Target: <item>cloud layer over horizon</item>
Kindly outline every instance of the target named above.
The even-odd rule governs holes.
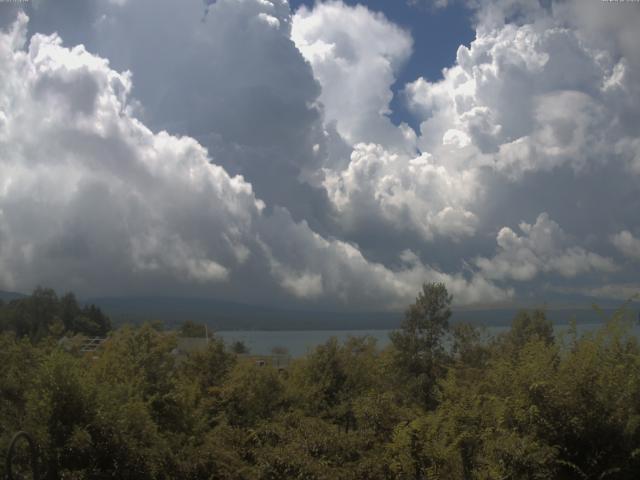
[[[395,85],[402,67],[416,52],[409,31],[389,21],[382,13],[332,0],[292,13],[286,0],[219,0],[207,6],[200,0],[156,0],[90,1],[66,0],[0,8],[0,289],[29,290],[40,283],[86,295],[170,294],[218,297],[249,302],[329,308],[394,309],[411,302],[423,281],[445,281],[458,306],[563,299],[567,292],[612,299],[640,288],[636,273],[640,252],[640,56],[635,49],[640,10],[566,0],[544,8],[524,1],[469,2],[470,15],[475,17],[476,40],[461,47],[439,79],[418,78],[406,85]],[[402,97],[414,117],[396,126],[389,117],[393,95]]]

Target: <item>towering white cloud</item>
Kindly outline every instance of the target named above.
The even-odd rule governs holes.
[[[389,152],[379,145],[369,144],[359,144],[354,148],[349,165],[344,171],[326,170],[325,187],[331,200],[339,212],[345,230],[356,230],[368,222],[384,222],[391,229],[402,232],[415,231],[424,241],[431,242],[436,235],[459,240],[474,234],[477,224],[477,216],[467,209],[479,194],[480,186],[474,172],[449,170],[426,153],[416,157]]]
[[[416,78],[403,92],[420,124],[419,135],[406,126],[396,126],[387,118],[398,73],[413,51],[410,34],[371,9],[324,1],[292,15],[286,0],[138,0],[134,1],[44,0],[20,5],[0,3],[0,25],[12,25],[16,10],[26,9],[32,20],[2,37],[0,57],[0,287],[31,288],[35,283],[96,291],[175,291],[254,300],[385,305],[407,303],[421,281],[446,281],[460,302],[507,299],[522,279],[532,292],[543,282],[565,288],[568,278],[584,285],[634,285],[629,262],[613,264],[614,248],[633,260],[638,227],[640,155],[640,62],[636,30],[640,9],[603,2],[528,2],[524,0],[466,1],[475,14],[476,39],[460,49],[441,79]],[[549,212],[518,232],[506,227],[541,213]],[[35,35],[57,31],[61,38]]]
[[[366,143],[381,143],[389,148],[412,151],[415,138],[413,131],[406,125],[400,128],[395,127],[386,115],[391,113],[389,105],[393,97],[392,87],[399,69],[408,59],[412,52],[412,40],[410,35],[379,13],[375,13],[363,6],[349,7],[341,1],[316,3],[312,10],[302,6],[293,17],[292,39],[313,68],[313,72],[323,88],[320,98],[325,111],[325,122],[330,123],[335,122],[338,131],[349,144]]]
[[[0,69],[4,75],[0,90],[0,261],[2,286],[26,290],[40,282],[84,293],[183,292],[215,294],[220,292],[251,301],[292,297],[332,304],[343,303],[383,308],[402,305],[413,297],[417,284],[430,279],[447,281],[462,302],[502,298],[511,294],[480,278],[440,273],[406,252],[401,265],[393,269],[368,261],[355,245],[324,238],[310,229],[306,222],[296,223],[285,209],[276,209],[269,215],[248,182],[212,163],[207,150],[192,138],[153,132],[136,118],[129,97],[132,86],[130,74],[113,71],[106,60],[88,53],[84,47],[64,48],[59,37],[36,35],[26,42],[27,17],[22,14],[9,32],[0,34]]]
[[[445,71],[444,79],[434,83],[421,78],[406,87],[409,101],[417,113],[427,118],[422,124],[419,144],[425,150],[435,152],[452,137],[462,139],[462,146],[474,145],[476,151],[469,161],[476,165],[488,165],[508,174],[518,176],[527,171],[547,171],[566,164],[579,171],[611,160],[612,153],[617,153],[617,160],[634,170],[637,161],[630,145],[637,141],[637,132],[628,129],[627,108],[620,100],[623,95],[627,104],[636,105],[640,98],[629,71],[628,60],[590,32],[567,27],[568,15],[563,8],[555,16],[533,2],[510,1],[506,2],[481,2],[476,38],[469,47],[459,46],[455,65]],[[524,23],[506,23],[506,18],[515,11],[523,15]]]
[[[594,4],[580,14],[581,2],[566,2],[550,6],[517,0],[466,2],[476,13],[476,38],[470,46],[460,46],[454,65],[443,72],[443,79],[434,82],[420,78],[406,87],[407,100],[417,116],[423,119],[418,144],[423,153],[419,156],[397,153],[388,142],[355,143],[348,166],[324,168],[324,185],[346,233],[357,236],[359,231],[370,231],[397,243],[397,232],[415,233],[424,241],[423,254],[450,238],[465,245],[461,250],[472,256],[487,234],[502,217],[515,218],[545,210],[571,223],[572,231],[589,236],[591,242],[603,246],[603,233],[616,224],[633,222],[637,188],[633,175],[639,172],[638,131],[630,127],[640,111],[636,78],[640,66],[627,41],[635,36],[625,15],[608,13],[599,22]],[[500,280],[532,280],[544,273],[548,279],[587,276],[593,281],[601,274],[611,275],[618,268],[608,256],[569,243],[570,235],[544,214],[520,236],[506,227],[498,235],[499,251],[493,259],[480,255],[474,263],[485,277]],[[332,19],[339,13],[356,25],[363,12],[335,2],[299,12],[294,21],[293,36],[323,87],[322,101],[330,94],[343,99],[354,92],[345,65],[354,66],[334,52],[353,44],[349,34],[336,36]],[[342,99],[328,116],[340,122],[345,103]],[[377,52],[376,46],[362,43],[356,51]],[[609,190],[595,179],[606,178],[613,182]],[[615,32],[614,26],[619,19],[625,33]],[[337,130],[349,139],[351,134],[345,127]],[[545,230],[550,237],[542,242]],[[637,10],[629,15],[639,17]]]
[[[320,88],[310,68],[290,38],[291,14],[286,0],[219,0],[208,5],[201,0],[140,0],[120,2],[108,2],[100,0],[66,0],[62,3],[46,0],[41,2],[30,2],[24,6],[31,18],[30,32],[58,33],[68,47],[82,43],[91,52],[108,59],[113,69],[131,71],[134,79],[132,95],[138,102],[137,114],[150,128],[192,137],[209,150],[219,164],[232,174],[241,174],[250,182],[259,196],[269,203],[285,206],[298,218],[323,217],[325,196],[301,180],[321,165],[326,149],[321,113],[317,104]],[[0,4],[0,13],[11,6]]]
[[[346,235],[355,234],[368,225],[380,225],[384,229],[415,234],[425,242],[431,242],[436,237],[459,239],[474,235],[478,218],[468,207],[480,192],[475,172],[458,170],[453,163],[449,165],[427,153],[420,155],[415,153],[415,133],[408,125],[394,126],[387,116],[393,94],[391,89],[399,69],[412,52],[412,41],[409,34],[388,21],[383,15],[374,13],[363,6],[352,7],[337,1],[316,4],[313,9],[301,8],[293,18],[292,38],[313,69],[314,74],[323,88],[319,99],[324,108],[325,122],[330,129],[334,125],[340,135],[353,148],[345,163],[330,158],[321,180],[338,215],[337,221]]]
[[[191,138],[172,136],[164,132],[154,134],[132,116],[127,97],[131,87],[130,74],[114,72],[105,60],[90,54],[81,45],[70,50],[62,47],[60,37],[35,35],[23,51],[27,19],[22,14],[9,33],[0,36],[0,67],[5,79],[0,88],[0,109],[3,121],[0,130],[0,206],[4,236],[0,252],[5,279],[10,285],[23,288],[40,281],[55,284],[66,278],[67,288],[110,288],[133,277],[142,279],[157,273],[195,282],[227,280],[231,268],[246,260],[247,234],[264,205],[254,197],[251,186],[238,177],[232,178],[220,167],[210,164],[206,150]]]

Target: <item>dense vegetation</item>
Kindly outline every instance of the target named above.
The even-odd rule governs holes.
[[[109,319],[98,307],[91,305],[81,307],[73,294],[69,293],[59,298],[52,289],[38,288],[28,297],[15,299],[6,303],[0,300],[0,331],[4,332],[11,331],[18,338],[28,337],[33,343],[48,337],[59,337],[65,334],[69,335],[82,334],[89,336],[104,336],[111,330],[111,324]]]
[[[109,321],[89,308],[80,308],[70,295],[58,299],[52,292],[39,290],[32,297],[0,307],[0,324],[5,331],[0,338],[0,446],[5,450],[12,433],[23,428],[36,437],[47,478],[214,479],[640,479],[640,346],[623,314],[616,315],[597,332],[578,336],[573,328],[559,338],[541,311],[521,312],[507,333],[488,340],[472,325],[449,325],[451,299],[443,285],[425,285],[387,349],[380,350],[370,338],[352,338],[342,344],[332,339],[282,372],[239,356],[213,336],[206,350],[185,357],[175,356],[177,335],[149,326],[118,328],[97,353],[83,353],[73,346],[62,348],[57,339],[63,335],[104,333]],[[203,334],[195,325],[187,324],[184,333]]]

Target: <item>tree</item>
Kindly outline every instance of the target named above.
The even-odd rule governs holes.
[[[75,332],[76,324],[76,318],[82,313],[74,294],[72,293],[67,293],[61,297],[59,301],[59,310],[60,316],[66,331]]]
[[[14,312],[13,325],[16,335],[20,337],[27,336],[33,341],[37,341],[47,336],[48,332],[49,326],[53,321],[57,310],[58,300],[55,292],[51,289],[46,289],[41,287],[37,287],[30,297],[11,302],[11,307]]]
[[[442,342],[444,335],[448,332],[452,298],[443,283],[425,283],[415,302],[407,310],[400,330],[391,333],[390,337],[395,350],[395,365],[405,376],[404,381],[408,381],[410,388],[419,401],[426,407],[434,407],[434,390],[436,379],[442,376],[444,368],[444,350]]]
[[[235,356],[225,350],[225,346],[222,340],[217,338],[212,338],[209,342],[206,350],[191,352],[181,365],[182,372],[189,378],[197,382],[199,387],[203,393],[207,392],[213,387],[219,387],[225,380],[228,374],[235,364],[236,360]]]
[[[546,318],[546,314],[544,310],[540,309],[536,309],[531,311],[525,310],[519,311],[512,323],[510,330],[497,339],[498,345],[504,350],[515,354],[525,346],[528,342],[542,342],[547,345],[554,344],[554,335],[552,322]]]
[[[182,324],[179,331],[181,336],[184,337],[202,338],[206,337],[206,328],[204,324],[194,322],[190,320],[185,320]]]
[[[13,330],[18,337],[28,337],[31,341],[36,342],[49,335],[59,337],[65,332],[72,334],[82,334],[90,336],[105,336],[111,329],[110,319],[95,305],[80,307],[73,293],[68,293],[58,299],[55,290],[39,287],[30,296],[13,300],[0,309],[0,330]]]
[[[469,323],[458,323],[453,325],[451,333],[452,341],[451,352],[459,367],[481,368],[488,359],[490,354],[488,345],[483,340],[483,330],[480,328]]]
[[[270,366],[260,367],[249,361],[241,361],[235,365],[222,390],[222,403],[227,420],[230,424],[246,426],[255,424],[262,420],[267,419],[276,412],[283,402],[284,386],[281,378],[277,370]]]
[[[244,342],[243,342],[239,340],[234,342],[233,343],[231,347],[232,352],[236,354],[247,354],[249,353],[249,349]]]
[[[82,309],[82,316],[88,319],[89,321],[85,331],[80,331],[80,333],[84,333],[90,335],[105,336],[111,329],[111,323],[109,318],[95,305],[90,305]]]

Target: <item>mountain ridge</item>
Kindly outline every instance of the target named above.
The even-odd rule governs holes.
[[[0,300],[5,301],[9,301],[13,300],[27,297],[27,295],[21,293],[9,291],[6,291],[0,290]]]
[[[399,328],[404,315],[404,311],[354,311],[308,310],[249,304],[212,298],[159,296],[141,296],[123,297],[113,296],[109,297],[91,297],[79,300],[83,305],[94,304],[102,309],[111,319],[115,325],[142,323],[146,321],[160,321],[169,329],[176,329],[186,320],[204,323],[214,330],[222,331],[249,330],[383,330]],[[509,325],[519,310],[536,308],[535,304],[518,307],[505,305],[487,306],[453,308],[451,322],[468,322],[476,325],[497,326]],[[546,305],[547,316],[553,323],[566,324],[574,317],[578,323],[601,323],[616,309],[610,305],[605,306],[598,312],[585,301],[583,305]],[[12,300],[28,297],[23,293],[0,290],[0,300],[7,302]]]
[[[360,330],[391,329],[398,328],[404,316],[403,311],[380,312],[299,310],[267,306],[254,305],[215,299],[179,297],[105,297],[88,299],[87,303],[94,303],[110,316],[115,323],[137,323],[145,321],[162,321],[169,328],[176,328],[184,321],[189,320],[205,323],[214,330]],[[469,322],[477,325],[496,326],[509,325],[519,310],[536,308],[535,306],[515,307],[506,307],[499,308],[453,308],[451,322]],[[579,323],[601,323],[616,310],[612,307],[603,307],[599,312],[588,306],[578,306],[562,305],[557,308],[550,306],[546,307],[547,316],[553,323],[566,324],[573,318]]]

